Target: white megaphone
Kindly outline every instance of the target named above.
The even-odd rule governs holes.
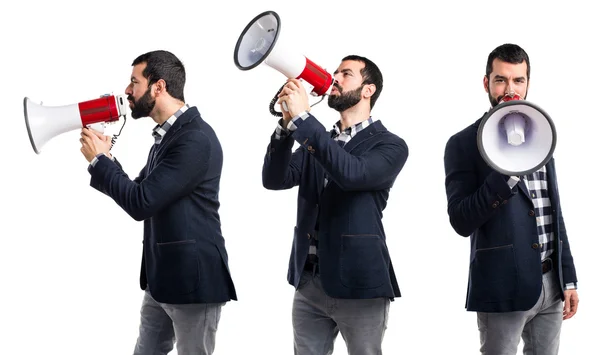
[[[31,144],[36,154],[40,154],[42,147],[50,140],[56,136],[66,132],[87,127],[103,132],[106,123],[114,123],[118,121],[121,116],[125,116],[128,112],[128,103],[125,95],[105,95],[97,99],[77,103],[63,106],[44,106],[33,102],[27,97],[24,98],[24,112],[25,120]]]
[[[250,21],[244,29],[239,37],[234,50],[234,62],[239,70],[250,70],[263,63],[275,69],[289,78],[301,79],[306,89],[313,96],[323,96],[330,93],[334,80],[332,75],[324,69],[297,51],[287,43],[281,40],[281,23],[279,15],[273,11],[265,11]]]
[[[477,143],[479,151],[486,163],[496,171],[509,176],[520,176],[529,174],[538,170],[551,159],[555,149],[557,136],[555,126],[549,115],[533,103],[518,99],[502,101],[483,117],[479,126],[477,136]]]

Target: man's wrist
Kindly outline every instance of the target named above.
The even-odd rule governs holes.
[[[302,111],[290,119],[288,123],[286,125],[287,130],[291,132],[295,131],[302,122],[307,118],[308,118],[308,112],[306,111]]]
[[[106,153],[100,153],[95,156],[90,162],[90,164],[93,168],[95,166],[101,156],[103,156],[103,155],[107,157],[113,161],[115,161],[115,159],[110,152]]]

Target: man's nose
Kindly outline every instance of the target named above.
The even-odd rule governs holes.
[[[508,84],[508,85],[505,91],[505,95],[507,95],[511,97],[513,97],[516,93],[512,85],[513,84]]]

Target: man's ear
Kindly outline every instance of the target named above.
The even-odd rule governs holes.
[[[362,95],[364,98],[368,98],[372,97],[375,92],[376,92],[376,88],[375,84],[366,84],[368,85],[364,85],[362,91]]]
[[[158,95],[166,92],[166,81],[165,83],[164,79],[160,79],[155,83],[154,84],[154,91],[155,95]]]
[[[489,95],[489,80],[487,76],[485,75],[484,74],[483,82],[484,88],[487,94],[488,93]]]

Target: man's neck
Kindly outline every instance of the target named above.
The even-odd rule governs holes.
[[[359,107],[359,104],[347,110],[342,112],[340,116],[340,123],[341,127],[340,127],[342,131],[359,123],[366,120],[370,117],[370,108]]]
[[[162,125],[166,121],[180,109],[186,104],[182,101],[178,100],[172,100],[160,106],[156,106],[154,110],[155,111],[151,117],[157,124]]]

